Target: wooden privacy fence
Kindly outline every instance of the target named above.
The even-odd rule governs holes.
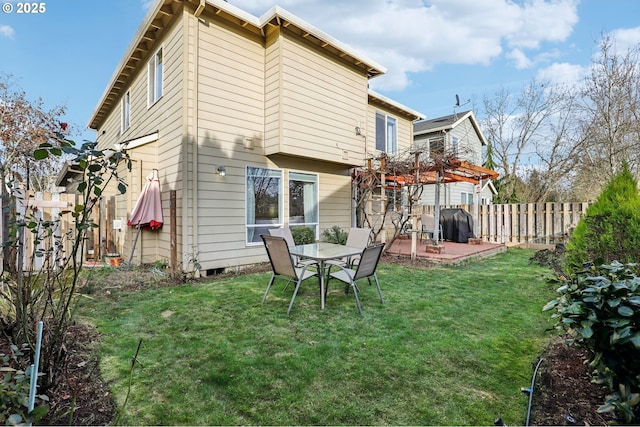
[[[531,243],[552,244],[565,242],[589,206],[590,202],[572,202],[568,203],[549,202],[545,203],[503,204],[480,205],[477,210],[477,219],[473,205],[440,206],[444,208],[462,208],[468,211],[474,218],[474,224],[476,236],[484,241],[495,243]],[[422,213],[434,213],[435,206],[420,206]]]
[[[55,222],[53,235],[45,237],[41,232],[37,243],[35,234],[30,231],[24,230],[22,270],[39,270],[44,267],[55,265],[64,257],[68,256],[74,247],[72,237],[75,225],[75,220],[70,213],[76,204],[81,203],[81,195],[65,193],[35,192],[19,189],[14,192],[17,216],[22,218],[26,214],[30,219]],[[79,262],[100,260],[115,250],[114,228],[111,224],[114,217],[113,197],[107,200],[102,198],[94,207],[90,217],[98,227],[92,227],[87,230],[80,252],[76,254]],[[0,215],[0,222],[6,218]],[[39,254],[33,258],[34,253]]]
[[[51,236],[40,227],[35,228],[37,235],[33,232],[24,228],[20,230],[19,238],[22,246],[22,266],[16,265],[24,270],[38,270],[44,267],[49,267],[54,265],[72,249],[72,243],[66,236],[73,227],[73,223],[69,221],[70,215],[62,215],[62,213],[71,209],[74,203],[74,196],[63,193],[53,193],[31,192],[20,189],[14,189],[15,207],[17,218],[29,221],[50,221],[54,223]],[[2,221],[7,220],[7,216],[3,215],[0,218],[0,226]],[[8,236],[2,236],[4,242]]]

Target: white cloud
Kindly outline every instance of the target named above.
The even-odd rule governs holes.
[[[619,29],[612,32],[611,35],[615,43],[615,49],[619,54],[624,55],[630,48],[637,47],[638,44],[640,44],[640,27],[634,27],[636,28],[624,29]]]
[[[568,38],[578,21],[577,8],[578,0],[527,0],[523,2],[507,0],[353,0],[347,2],[341,0],[233,0],[232,4],[259,16],[277,4],[311,24],[387,67],[389,73],[371,81],[374,88],[402,89],[411,83],[410,73],[429,71],[440,64],[488,65],[503,55],[512,60],[516,68],[531,67],[541,56],[532,60],[529,56],[536,56],[543,42],[561,42]]]
[[[577,0],[554,0],[550,1],[538,0],[531,0],[526,2],[524,6],[520,7],[518,16],[519,22],[518,30],[507,35],[506,38],[511,46],[523,48],[535,49],[539,48],[541,42],[549,41],[554,42],[558,42],[566,40],[573,30],[573,26],[578,23]]]
[[[12,39],[13,39],[15,34],[15,30],[10,26],[6,25],[0,25],[0,36],[6,37]]]
[[[524,69],[529,68],[534,64],[526,55],[521,49],[516,48],[509,52],[506,56],[513,61],[514,64],[517,69]]]
[[[555,63],[550,66],[542,69],[538,71],[536,78],[541,81],[546,81],[553,85],[568,85],[579,84],[588,74],[590,70],[590,66],[582,66],[574,64],[564,63]]]

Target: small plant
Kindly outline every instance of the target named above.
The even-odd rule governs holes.
[[[303,226],[291,227],[291,231],[294,241],[298,245],[302,245],[316,242],[315,241],[315,234],[314,230],[308,227]]]
[[[638,422],[637,412],[640,401],[640,279],[632,271],[635,265],[624,265],[616,261],[609,264],[602,264],[602,260],[598,260],[587,269],[568,279],[560,279],[565,283],[557,290],[561,295],[544,306],[545,311],[556,310],[552,317],[558,319],[557,327],[566,331],[570,335],[569,343],[574,343],[588,350],[589,354],[589,366],[595,383],[606,385],[611,393],[604,404],[599,409],[600,413],[616,411],[627,423]]]
[[[343,245],[346,244],[348,233],[340,228],[339,226],[335,225],[330,229],[325,229],[322,234],[325,240],[330,243],[341,244]]]
[[[41,420],[48,412],[48,407],[44,402],[49,398],[45,395],[36,396],[36,405],[32,411],[28,414],[28,402],[30,387],[30,376],[23,371],[11,367],[12,361],[16,364],[18,363],[18,357],[25,355],[16,345],[11,345],[12,355],[7,355],[0,352],[0,359],[2,363],[0,370],[0,422],[6,425],[16,425],[24,423],[32,423]],[[29,348],[26,344],[22,347]]]

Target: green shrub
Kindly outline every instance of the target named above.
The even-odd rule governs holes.
[[[553,317],[558,318],[558,327],[565,330],[569,335],[569,341],[587,349],[589,353],[590,369],[595,382],[607,385],[611,393],[604,404],[599,408],[600,413],[616,411],[627,423],[640,421],[637,416],[640,402],[640,278],[635,275],[629,267],[618,262],[607,264],[595,265],[569,279],[564,279],[564,285],[557,289],[561,296],[546,304],[544,311],[555,310]]]
[[[43,395],[36,396],[36,405],[31,413],[27,413],[28,409],[28,402],[30,387],[30,375],[26,375],[24,371],[13,368],[10,363],[12,359],[17,364],[17,358],[24,355],[15,345],[11,345],[12,356],[0,353],[1,366],[0,367],[0,421],[5,425],[16,425],[36,422],[42,419],[47,413],[49,409],[47,405],[43,404],[43,400],[48,400],[47,396]]]
[[[298,245],[302,245],[316,242],[315,241],[315,231],[311,228],[303,226],[291,227],[291,231],[294,241]]]
[[[640,197],[638,193],[637,182],[625,164],[621,173],[613,178],[595,202],[588,208],[586,213],[580,221],[568,242],[566,257],[568,270],[573,272],[581,270],[584,263],[602,258],[606,264],[615,260],[625,263],[637,262],[640,258]]]
[[[343,231],[339,226],[335,225],[330,229],[325,229],[322,234],[325,240],[330,243],[340,244],[345,245],[348,236],[348,232]]]

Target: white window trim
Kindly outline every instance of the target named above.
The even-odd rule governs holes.
[[[286,185],[288,198],[292,197],[291,196],[289,189],[290,182],[292,173],[296,173],[316,176],[316,183],[317,187],[316,198],[317,216],[316,239],[317,240],[319,239],[320,227],[320,175],[317,173],[301,170],[288,170],[287,175],[287,181]],[[307,225],[306,223],[298,224],[291,224],[290,222],[291,214],[290,209],[287,213],[287,217],[288,227],[290,228],[293,226],[302,226]]]
[[[148,62],[148,67],[147,74],[148,78],[147,85],[147,105],[149,109],[151,107],[161,99],[164,94],[164,86],[163,88],[165,71],[165,57],[164,46],[161,46],[153,55]],[[157,59],[159,53],[162,53],[162,73],[159,84],[160,84],[160,95],[156,100],[156,89],[157,85],[156,78]]]
[[[394,155],[398,153],[398,119],[395,117],[390,115],[386,115],[385,126],[385,144],[386,152],[390,154]],[[390,149],[390,142],[388,136],[387,131],[389,127],[389,122],[391,118],[394,122],[394,133],[395,149]]]
[[[248,212],[247,211],[247,179],[249,172],[249,168],[255,168],[280,171],[279,196],[278,206],[280,223],[276,224],[271,224],[276,228],[284,226],[285,213],[284,208],[284,195],[285,177],[286,175],[284,169],[262,165],[245,165],[244,190],[244,196],[245,200],[244,207],[245,212],[244,221],[244,232],[245,236],[244,238],[246,246],[258,246],[263,245],[262,240],[249,242],[247,239],[247,230],[249,226],[247,219]]]
[[[384,116],[384,152],[393,155],[397,154],[399,149],[398,144],[398,132],[399,122],[398,118],[385,112],[377,110],[376,115]],[[390,150],[388,134],[389,120],[390,119],[394,120],[395,124],[394,128],[395,150]],[[377,141],[375,141],[376,150],[377,148]],[[376,130],[376,136],[378,133],[377,128]]]
[[[127,90],[124,95],[121,101],[121,133],[126,132],[130,128],[131,124],[131,103],[130,90]]]

